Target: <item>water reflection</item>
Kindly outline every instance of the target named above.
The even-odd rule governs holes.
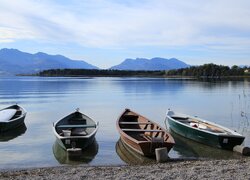
[[[139,93],[152,93],[152,92],[161,94],[162,93],[167,92],[165,91],[170,92],[174,94],[182,90],[185,86],[185,81],[180,79],[174,81],[170,79],[154,78],[126,78],[122,79],[117,79],[113,80],[114,87],[119,85],[122,88],[124,92],[128,94],[128,93],[132,94]]]
[[[26,132],[27,128],[24,122],[22,125],[14,129],[9,129],[11,130],[5,131],[0,133],[0,142],[4,142],[9,141],[18,137],[19,136],[23,135]]]
[[[75,93],[81,92],[82,89],[87,89],[92,84],[86,79],[62,78],[51,78],[43,77],[45,78],[35,77],[2,77],[0,83],[0,98],[7,101],[19,102],[24,99],[27,100],[35,100],[33,99],[42,100],[48,100],[48,101],[52,98],[58,97],[61,98],[67,96],[68,92]]]
[[[182,79],[160,78],[114,78],[111,80],[113,88],[121,87],[121,89],[124,93],[133,95],[136,94],[142,94],[144,95],[154,93],[157,95],[166,94],[175,95],[183,92],[184,91],[203,91],[208,92],[212,90],[214,91],[217,90],[219,91],[224,89],[229,88],[233,89],[242,88],[242,86],[246,86],[246,87],[250,85],[249,79],[245,79],[241,81],[225,80],[210,80],[204,79],[206,80],[199,79],[201,80],[193,79]]]
[[[136,165],[137,164],[145,164],[154,163],[156,162],[155,159],[153,159],[143,156],[138,153],[137,153],[127,146],[119,139],[116,144],[116,151],[118,155],[125,163],[130,164]]]
[[[217,148],[215,148],[190,140],[179,135],[172,131],[170,131],[170,132],[174,139],[176,143],[173,149],[177,154],[178,152],[178,157],[183,158],[196,158],[219,159],[226,159],[239,158],[242,156],[232,151],[225,150]]]
[[[53,146],[53,153],[57,161],[61,164],[67,164],[74,165],[83,164],[87,164],[91,162],[94,159],[98,152],[98,144],[96,140],[94,140],[94,141],[88,148],[84,149],[80,155],[74,156],[69,155],[66,150],[65,150],[59,145],[57,141],[56,140]]]

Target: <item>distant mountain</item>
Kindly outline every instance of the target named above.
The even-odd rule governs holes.
[[[147,59],[143,58],[129,59],[124,60],[123,62],[118,65],[112,67],[109,69],[126,70],[164,70],[177,69],[189,67],[189,65],[175,58],[167,59],[156,57],[157,58]]]
[[[9,49],[5,48],[0,50],[0,75],[3,74],[15,74],[30,73],[34,73],[38,72],[42,70],[51,69],[75,68],[84,69],[100,69],[97,67],[87,63],[84,61],[72,60],[68,58],[61,55],[49,55],[45,53],[39,52],[35,54],[25,53],[27,52],[22,52],[16,49]]]
[[[250,66],[248,65],[239,65],[240,68],[245,68],[245,67],[249,68]]]

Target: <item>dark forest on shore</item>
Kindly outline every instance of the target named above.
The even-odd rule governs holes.
[[[54,69],[46,70],[42,71],[35,75],[42,76],[64,76],[68,77],[75,76],[98,76],[103,77],[101,76],[108,77],[127,77],[125,76],[131,77],[135,76],[136,77],[176,77],[176,76],[180,77],[184,77],[207,78],[211,78],[234,77],[250,77],[250,68],[248,67],[240,67],[235,65],[231,67],[227,66],[212,64],[203,64],[205,65],[197,66],[191,66],[187,68],[178,69],[161,71],[145,71],[119,70],[115,70],[107,69],[109,70],[89,69]]]

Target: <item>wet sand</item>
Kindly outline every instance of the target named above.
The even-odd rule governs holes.
[[[72,180],[83,179],[245,179],[243,180],[250,179],[250,158],[246,158],[230,160],[201,160],[183,161],[162,163],[147,165],[137,165],[115,166],[64,166],[48,168],[40,168],[17,170],[0,170],[0,179],[59,179],[68,179]]]

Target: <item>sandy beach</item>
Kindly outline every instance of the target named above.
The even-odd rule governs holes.
[[[228,160],[201,160],[183,161],[162,163],[147,165],[137,165],[115,166],[70,166],[43,168],[26,169],[18,170],[4,170],[0,171],[0,179],[68,179],[136,179],[245,179],[243,180],[250,179],[250,158],[244,158],[240,159]]]

